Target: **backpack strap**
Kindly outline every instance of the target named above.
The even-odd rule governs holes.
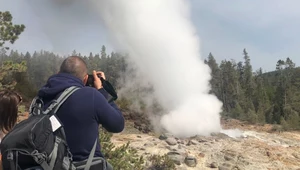
[[[32,115],[40,115],[42,112],[42,108],[43,102],[37,95],[32,101],[30,106],[29,109],[29,114]]]
[[[97,137],[94,144],[94,145],[90,153],[86,164],[84,170],[89,170],[93,160],[96,148],[97,142]]]
[[[67,88],[59,97],[58,99],[54,100],[51,104],[44,112],[44,114],[48,114],[50,112],[55,108],[54,112],[52,113],[55,114],[60,107],[69,96],[74,92],[80,88],[75,86],[70,86],[72,87]]]

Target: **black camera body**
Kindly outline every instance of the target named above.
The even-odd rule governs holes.
[[[115,100],[119,97],[118,96],[114,88],[107,80],[103,79],[100,74],[96,75],[99,77],[102,83],[102,85],[105,90],[106,91],[107,91],[110,96],[108,100],[110,102]],[[89,74],[88,77],[88,78],[87,82],[85,86],[94,87],[94,76]]]
[[[86,85],[87,86],[94,87],[94,76],[91,74],[88,75],[88,79]],[[104,79],[102,78],[100,74],[96,75],[99,77],[103,85],[103,83]]]

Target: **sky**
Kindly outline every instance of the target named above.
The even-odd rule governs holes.
[[[194,0],[190,0],[191,8],[191,19],[195,27],[200,38],[201,46],[201,59],[206,58],[211,51],[218,63],[223,59],[241,61],[243,60],[242,52],[245,47],[249,54],[254,71],[262,66],[264,71],[269,71],[274,70],[277,60],[289,57],[295,62],[297,67],[300,63],[300,49],[297,44],[300,44],[300,36],[298,30],[300,30],[300,11],[298,8],[300,1],[296,0]],[[58,0],[51,0],[57,1],[59,6],[49,6],[51,1],[32,0],[21,1],[17,0],[0,0],[0,11],[10,11],[13,16],[13,22],[16,24],[23,24],[27,27],[18,40],[10,47],[20,52],[46,50],[61,54],[71,54],[74,49],[82,54],[99,53],[102,45],[106,46],[109,52],[115,50],[104,27],[100,18],[94,15],[92,11],[87,8],[84,8],[83,1],[75,0],[64,3]]]

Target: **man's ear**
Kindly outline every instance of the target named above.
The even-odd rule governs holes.
[[[89,74],[85,75],[83,81],[84,85],[86,85],[88,79],[88,75]]]

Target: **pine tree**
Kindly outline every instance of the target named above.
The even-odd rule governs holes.
[[[9,11],[1,12],[0,10],[0,47],[2,47],[4,46],[6,42],[8,42],[12,44],[18,39],[21,34],[25,29],[25,27],[23,24],[19,25],[13,24],[12,21],[13,18],[10,12]],[[7,46],[6,49],[9,49]]]
[[[221,74],[220,69],[214,57],[210,52],[208,58],[207,63],[211,70],[211,72],[212,78],[210,82],[212,87],[211,92],[212,93],[216,95],[220,100],[221,98],[221,81],[220,83]]]

